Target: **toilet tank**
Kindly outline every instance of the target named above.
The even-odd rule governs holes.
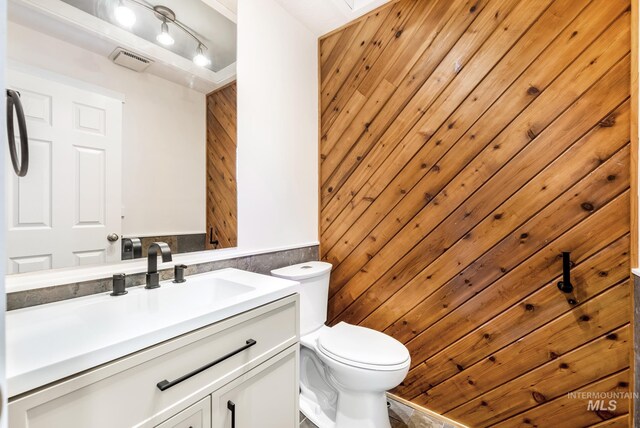
[[[327,319],[327,312],[328,298],[330,274],[332,265],[326,262],[312,261],[272,270],[271,273],[274,276],[299,282],[300,284],[298,291],[300,295],[300,332],[301,336],[305,335],[323,326]]]

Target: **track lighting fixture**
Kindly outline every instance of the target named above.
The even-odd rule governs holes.
[[[136,16],[132,10],[124,4],[124,0],[119,0],[116,6],[114,11],[114,15],[116,19],[123,27],[130,28],[135,24],[136,20]]]
[[[193,62],[200,67],[206,67],[210,65],[212,61],[203,53],[208,49],[195,34],[185,25],[176,19],[176,15],[170,8],[160,5],[152,6],[141,0],[126,0],[152,12],[161,22],[160,32],[156,37],[157,42],[165,46],[170,46],[174,44],[175,40],[169,31],[169,24],[172,24],[193,38],[196,43],[196,50],[193,58]],[[117,4],[114,11],[114,15],[118,23],[124,27],[131,28],[136,21],[136,16],[132,9],[126,6],[125,0],[118,0]]]
[[[196,50],[196,54],[193,58],[193,62],[197,65],[201,67],[205,67],[211,64],[211,60],[204,55],[203,45],[201,43]]]
[[[157,35],[156,40],[160,43],[166,46],[170,46],[174,44],[175,40],[174,39],[169,33],[168,25],[165,18],[163,21],[161,25],[161,32]]]

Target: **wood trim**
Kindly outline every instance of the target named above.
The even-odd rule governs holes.
[[[638,38],[639,14],[637,1],[632,1],[631,4],[631,101],[631,119],[630,123],[631,127],[631,187],[632,193],[631,214],[631,255],[632,267],[635,268],[639,266],[639,255],[638,210],[638,152],[639,148],[638,139],[638,99],[639,95],[638,82],[638,49],[640,48]]]
[[[322,139],[322,104],[320,92],[322,85],[322,65],[323,61],[322,54],[322,39],[319,38],[317,42],[317,70],[318,92],[318,98],[317,105],[318,109],[317,116],[317,124],[318,128],[317,135],[317,166],[318,170],[317,172],[318,188],[321,186],[321,171],[322,155],[321,151]],[[322,203],[320,190],[318,191],[317,200],[318,207],[317,218],[317,240],[319,243],[319,255],[322,251],[322,244],[320,241],[321,231],[321,203]]]
[[[392,399],[413,409],[418,412],[426,414],[451,425],[455,428],[468,428],[467,426],[453,420],[430,410],[403,398],[391,392],[387,392],[387,396]]]
[[[630,143],[631,147],[630,164],[630,181],[631,195],[630,218],[630,231],[631,237],[630,254],[631,268],[639,267],[639,235],[638,186],[638,170],[639,166],[638,159],[638,153],[640,149],[638,141],[638,134],[639,130],[638,123],[638,98],[640,94],[638,88],[638,60],[639,41],[638,26],[640,25],[639,18],[638,1],[631,1],[631,20],[630,27],[631,39],[630,43],[631,47],[630,106]],[[636,305],[638,291],[634,285],[631,292],[630,304],[632,305],[631,312],[631,325],[635,326],[637,322]],[[635,346],[631,346],[629,360],[633,362],[630,366],[631,379],[635,380],[637,373],[635,350]],[[633,424],[638,411],[637,407],[640,400],[631,398],[629,409],[629,415],[630,423]],[[631,328],[632,344],[640,340],[637,336],[636,328]],[[631,381],[631,391],[636,393],[636,381]]]

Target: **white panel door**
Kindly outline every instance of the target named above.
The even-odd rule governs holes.
[[[16,90],[21,94],[29,135],[30,159],[29,171],[26,177],[17,178],[10,167],[6,168],[6,179],[8,273],[21,273],[37,270],[120,261],[120,242],[108,242],[107,235],[121,232],[121,161],[122,101],[117,99],[59,82],[44,75],[40,76],[8,69],[8,87]]]

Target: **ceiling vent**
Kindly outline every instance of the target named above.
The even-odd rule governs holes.
[[[140,55],[119,47],[115,49],[113,53],[110,56],[111,60],[116,64],[138,72],[141,72],[147,69],[153,62],[153,61]]]

